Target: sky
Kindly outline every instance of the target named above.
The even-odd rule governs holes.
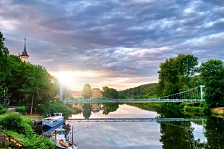
[[[34,0],[30,1],[16,0],[0,0],[0,30],[6,39],[5,45],[9,50],[11,54],[20,54],[23,50],[25,36],[27,40],[27,51],[29,55],[29,63],[43,65],[50,73],[63,81],[64,85],[69,87],[73,90],[80,91],[86,83],[90,84],[92,88],[101,88],[104,86],[121,90],[138,86],[144,84],[158,82],[158,75],[159,65],[167,59],[175,57],[179,54],[192,54],[198,58],[199,64],[210,59],[217,59],[224,60],[224,0],[116,0],[59,0],[55,1],[43,0]]]

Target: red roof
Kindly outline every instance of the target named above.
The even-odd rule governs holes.
[[[60,95],[58,94],[53,98],[55,99],[59,99],[60,97]]]
[[[82,91],[76,91],[72,93],[73,98],[74,97],[78,97],[82,96]]]

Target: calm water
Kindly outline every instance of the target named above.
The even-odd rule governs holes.
[[[165,123],[149,122],[111,122],[113,123],[105,122],[98,123],[88,122],[75,122],[71,120],[67,120],[66,123],[74,127],[75,131],[75,135],[74,136],[75,140],[79,145],[79,149],[162,149],[160,148],[168,149],[209,148],[224,148],[223,131],[219,131],[224,127],[222,120],[214,119],[209,118],[204,124],[206,124],[204,129],[201,122],[169,122]],[[106,105],[99,105],[95,104],[91,105],[87,104],[82,106],[77,106],[78,108],[82,108],[83,113],[75,115],[72,115],[72,118],[138,118],[155,118],[160,116],[164,117],[163,115],[153,111],[143,110],[139,108],[132,106],[124,104],[120,105],[116,104]],[[217,127],[218,123],[222,127],[220,128]],[[221,138],[217,138],[217,136]]]

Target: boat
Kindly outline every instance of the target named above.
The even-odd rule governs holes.
[[[54,130],[54,133],[52,137],[51,136],[51,141],[54,142],[57,149],[78,149],[78,144],[73,142],[73,138],[72,136],[72,141],[67,138],[66,137],[66,129],[62,128],[58,128]]]
[[[61,112],[55,112],[57,113],[53,113],[53,115],[49,117],[42,119],[42,128],[49,128],[47,129],[52,128],[57,128],[61,126],[63,123],[64,125],[65,120],[64,122],[64,118]]]

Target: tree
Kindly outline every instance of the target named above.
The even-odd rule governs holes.
[[[7,56],[9,53],[8,49],[4,46],[4,42],[5,38],[4,38],[2,33],[0,31],[0,96],[4,94],[4,90],[6,86],[5,80],[9,71],[7,65],[8,67]]]
[[[84,99],[90,99],[92,95],[92,90],[90,85],[89,84],[85,84],[83,88],[82,93]]]
[[[90,104],[84,103],[82,106],[82,110],[83,116],[85,119],[89,119],[90,115],[91,117],[92,105]]]
[[[156,98],[157,94],[156,96],[157,90],[156,91],[157,83],[150,83],[148,84],[141,85],[133,88],[131,88],[121,91],[119,91],[119,98],[124,98],[126,97],[124,96],[131,98],[129,97],[134,98],[137,96],[138,96],[142,98],[145,98],[155,96]],[[121,93],[121,97],[120,96]]]
[[[29,63],[25,63],[24,67],[23,76],[23,81],[24,81],[20,90],[24,95],[25,99],[30,101],[29,99],[31,98],[31,115],[32,113],[33,106],[34,102],[36,105],[38,101],[40,103],[46,100],[50,101],[49,100],[51,93],[51,80],[46,70],[46,69],[39,65],[33,65]]]
[[[179,54],[177,57],[168,59],[163,63],[160,64],[160,70],[158,71],[159,77],[158,92],[159,96],[162,96],[174,94],[192,87],[190,83],[191,78],[193,77],[197,69],[196,65],[197,67],[198,61],[197,63],[198,58],[190,54],[185,55],[183,54]]]
[[[205,91],[204,97],[207,103],[211,105],[211,106],[215,106],[217,103],[219,104],[223,102],[224,102],[224,64],[221,60],[211,59],[206,62],[202,63],[199,69],[200,75],[201,78],[205,86],[204,93]]]
[[[103,86],[102,96],[103,96],[107,98],[119,99],[118,98],[118,96],[119,94],[117,90],[113,88],[110,88],[106,86],[104,88]]]

